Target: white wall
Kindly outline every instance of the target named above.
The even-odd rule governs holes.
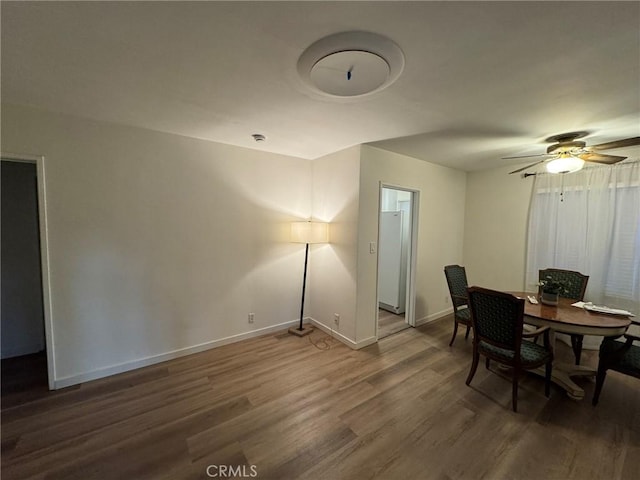
[[[62,386],[114,373],[206,347],[297,319],[299,314],[300,286],[304,252],[295,244],[288,243],[289,221],[311,216],[311,167],[308,161],[140,129],[87,120],[4,104],[2,108],[2,152],[44,155],[48,206],[52,309],[56,386]],[[255,312],[255,324],[247,324],[248,312]]]
[[[517,165],[478,172],[467,173],[467,190],[465,211],[464,244],[464,263],[470,284],[501,290],[525,290],[526,240],[528,217],[534,177],[523,178],[519,175],[508,175]]]
[[[352,347],[356,347],[356,308],[357,246],[358,200],[360,157],[360,147],[354,147],[312,161],[313,180],[313,215],[315,219],[330,222],[330,245],[311,245],[309,272],[310,286],[309,312],[311,317],[326,329],[335,330],[335,334]],[[334,325],[334,313],[340,314],[339,325]]]
[[[304,248],[288,242],[289,221],[310,217],[331,222],[331,245],[312,246],[306,314],[326,328],[334,328],[333,313],[342,316],[336,334],[356,348],[375,341],[377,257],[369,253],[369,242],[378,240],[379,182],[420,190],[416,320],[431,320],[451,310],[442,268],[446,263],[466,264],[471,283],[502,289],[523,286],[526,224],[532,182],[501,169],[470,174],[367,146],[355,147],[310,162],[304,160],[4,104],[2,108],[2,151],[45,156],[49,229],[53,334],[55,351],[55,385],[63,386],[114,373],[285,326],[299,317]],[[247,313],[255,312],[255,324],[247,324]]]
[[[416,322],[438,318],[452,309],[442,267],[449,263],[463,263],[463,244],[466,173],[368,146],[362,146],[360,172],[360,199],[358,231],[358,274],[357,281],[358,299],[357,341],[363,341],[375,335],[377,266],[376,255],[369,253],[369,242],[378,240],[378,218],[380,182],[417,190],[420,194],[417,267],[416,278]]]

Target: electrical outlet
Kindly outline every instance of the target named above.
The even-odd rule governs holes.
[[[255,314],[253,313],[249,313],[248,316],[248,323],[254,323],[254,316]]]
[[[334,313],[334,324],[337,326],[339,326],[340,318],[340,314],[336,313]]]

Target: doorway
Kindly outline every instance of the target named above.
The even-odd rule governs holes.
[[[417,237],[417,200],[419,192],[405,188],[383,184],[380,188],[377,297],[378,301],[377,338],[381,339],[415,325],[415,290],[414,286]]]
[[[44,215],[40,208],[43,191],[39,173],[43,171],[41,157],[30,159],[9,158],[3,155],[1,161],[1,257],[1,302],[2,314],[0,321],[1,332],[2,396],[3,405],[13,404],[21,398],[32,398],[36,392],[45,392],[51,387],[47,329],[45,319],[46,306],[44,293],[43,256],[42,230]]]

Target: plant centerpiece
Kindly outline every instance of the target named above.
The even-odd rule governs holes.
[[[567,293],[568,291],[569,283],[565,282],[548,276],[538,283],[541,293],[540,299],[543,304],[551,305],[555,306],[558,305],[558,301],[560,294]]]

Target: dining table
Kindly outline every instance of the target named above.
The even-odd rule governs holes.
[[[537,293],[525,292],[509,292],[514,295],[525,300],[524,315],[524,323],[540,327],[546,326],[550,327],[550,340],[555,352],[555,333],[590,335],[601,336],[619,336],[625,333],[631,322],[629,316],[595,312],[578,306],[573,306],[575,299],[558,298],[558,305],[550,305],[542,303]],[[573,381],[571,377],[595,377],[597,370],[591,367],[562,362],[554,360],[552,372],[552,382],[564,389],[569,397],[575,400],[582,400],[585,394],[584,389]],[[544,367],[533,371],[544,376]],[[532,302],[529,297],[535,298],[537,303]]]

